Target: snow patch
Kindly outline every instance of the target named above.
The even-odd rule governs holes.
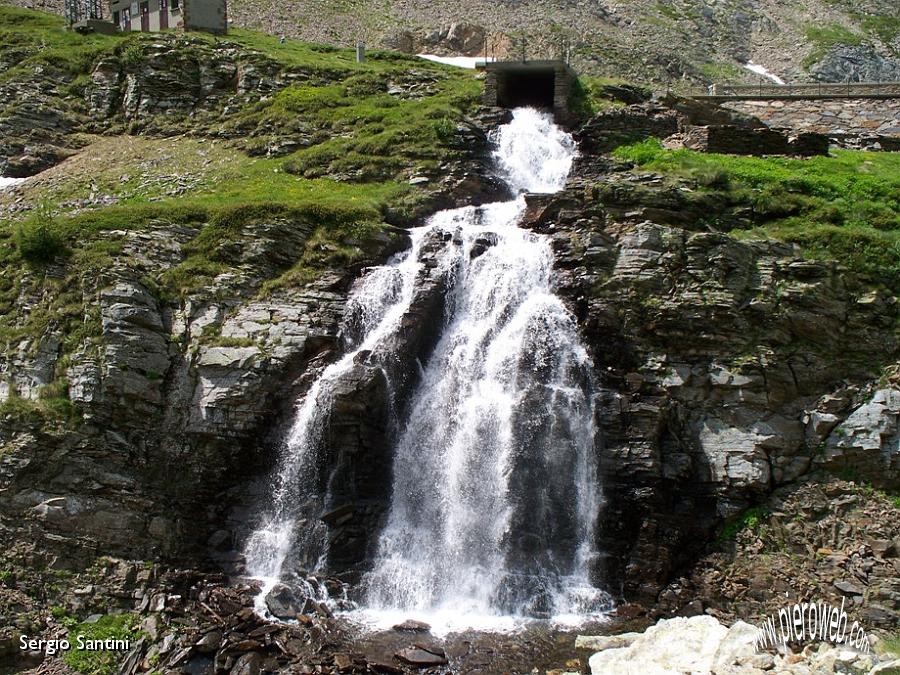
[[[0,190],[13,186],[22,182],[27,179],[22,178],[18,178],[4,177],[0,176]]]
[[[746,69],[769,79],[777,84],[782,85],[786,84],[784,80],[761,65],[753,63],[752,61],[749,61],[741,66]]]
[[[424,59],[435,62],[462,68],[474,69],[479,66],[495,60],[493,57],[470,57],[458,56],[450,57],[427,54],[418,54],[417,56]]]

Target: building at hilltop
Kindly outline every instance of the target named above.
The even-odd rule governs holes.
[[[220,34],[227,33],[227,11],[226,0],[110,0],[110,14],[112,22],[121,31],[134,31],[153,32],[176,28],[187,30],[197,30]]]
[[[227,33],[227,0],[109,0],[108,8],[104,6],[104,0],[65,0],[65,12],[70,28],[84,32],[101,32],[106,33],[138,31],[155,32],[171,29],[196,30],[220,34]]]

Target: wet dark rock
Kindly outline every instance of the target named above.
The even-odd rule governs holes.
[[[497,244],[497,236],[493,233],[486,233],[478,237],[473,244],[470,253],[470,258],[473,259],[483,254],[489,248]]]
[[[230,675],[259,675],[262,663],[262,659],[259,653],[253,652],[248,652],[239,657],[230,671]]]
[[[407,619],[401,623],[393,626],[393,630],[411,632],[430,632],[431,626],[427,623],[411,619]]]
[[[345,504],[329,511],[321,516],[321,520],[330,526],[340,526],[352,520],[354,509],[353,504]]]
[[[266,606],[273,616],[283,619],[294,619],[300,614],[305,613],[310,600],[304,596],[298,596],[294,589],[284,584],[276,584],[265,598]]]
[[[227,548],[231,541],[231,537],[230,533],[224,530],[216,530],[210,537],[208,541],[210,548],[217,549]]]
[[[401,650],[395,654],[396,658],[403,662],[416,667],[426,667],[444,665],[448,663],[445,653],[438,648],[431,647],[427,648],[417,644]]]

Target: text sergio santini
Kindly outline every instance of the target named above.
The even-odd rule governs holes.
[[[74,648],[79,651],[128,651],[131,645],[129,639],[88,639],[83,635],[76,635],[74,645],[67,639],[55,639],[31,638],[25,635],[21,635],[19,641],[20,651],[39,651],[50,657],[58,652],[64,652]]]

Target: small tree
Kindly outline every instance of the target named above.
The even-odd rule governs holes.
[[[50,262],[58,255],[65,251],[63,239],[59,233],[49,204],[42,202],[24,222],[20,223],[16,231],[16,245],[22,258],[29,262],[36,264],[44,264]]]

